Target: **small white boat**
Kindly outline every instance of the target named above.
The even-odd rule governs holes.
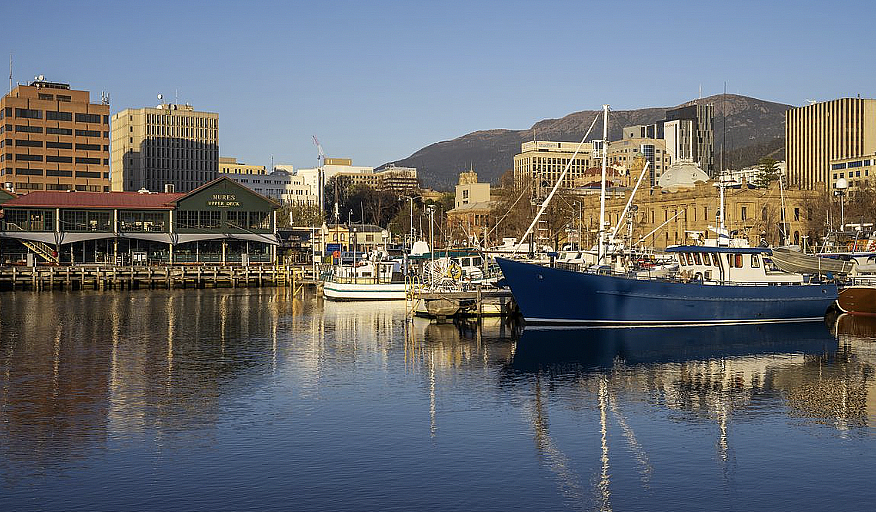
[[[406,285],[400,261],[369,261],[365,260],[352,265],[334,267],[332,272],[323,282],[323,294],[326,299],[340,301],[401,300],[406,300]]]

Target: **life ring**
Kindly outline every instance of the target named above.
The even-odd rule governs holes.
[[[452,261],[448,267],[447,275],[456,281],[462,277],[462,270],[458,263]]]

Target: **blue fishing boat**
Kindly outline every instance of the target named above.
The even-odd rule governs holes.
[[[652,278],[633,272],[618,274],[599,268],[548,267],[513,260],[497,258],[498,263],[527,324],[615,325],[632,326],[738,324],[820,320],[838,297],[837,284],[829,282],[804,282],[803,275],[784,272],[771,266],[768,248],[699,246],[680,246],[666,249],[679,261],[679,271],[668,277]]]

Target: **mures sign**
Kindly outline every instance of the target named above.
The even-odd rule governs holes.
[[[224,208],[235,207],[240,207],[240,203],[237,199],[235,194],[213,194],[207,202],[206,205],[208,206]]]

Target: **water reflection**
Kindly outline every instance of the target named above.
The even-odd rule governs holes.
[[[420,319],[408,321],[404,304],[327,303],[312,294],[293,298],[283,289],[4,294],[4,315],[0,316],[0,491],[0,507],[26,495],[41,475],[62,474],[80,484],[78,472],[118,453],[124,455],[114,468],[126,476],[111,485],[149,486],[155,471],[171,480],[206,470],[221,477],[194,494],[223,496],[220,508],[243,508],[246,475],[278,475],[247,485],[273,486],[267,504],[287,504],[292,494],[301,509],[377,508],[453,508],[464,502],[472,508],[606,510],[643,508],[633,497],[652,496],[694,481],[710,491],[739,488],[747,454],[775,436],[820,434],[819,445],[868,437],[876,420],[876,320],[841,316],[826,323],[710,328],[646,329],[525,330],[500,320],[440,324]],[[374,502],[337,501],[338,481],[361,494],[391,485],[400,500],[386,504],[387,495],[374,492]],[[68,485],[42,483],[43,495],[69,500]],[[489,487],[461,497],[461,481]],[[691,466],[706,475],[714,468],[723,480],[717,485],[706,476],[691,475]],[[811,454],[815,466],[831,461],[834,453]],[[120,498],[103,508],[137,508]],[[673,508],[677,503],[657,501],[653,508]],[[177,470],[194,459],[204,464]],[[432,495],[421,483],[435,482]],[[704,469],[703,454],[715,464]]]
[[[567,458],[556,446],[541,404],[555,400],[566,400],[570,409],[595,402],[599,421],[600,462],[592,477],[594,498],[589,505],[600,510],[612,510],[610,449],[606,439],[611,428],[618,427],[626,445],[623,453],[632,455],[639,472],[642,489],[647,491],[652,469],[647,451],[643,448],[621,407],[642,401],[674,413],[672,418],[697,424],[704,422],[716,424],[715,452],[727,482],[734,480],[731,428],[733,421],[743,421],[784,408],[789,420],[802,419],[834,427],[837,431],[872,426],[876,417],[876,389],[873,378],[876,367],[876,321],[845,316],[822,323],[647,329],[526,329],[520,338],[505,378],[518,383],[525,374],[535,379],[532,401],[537,412],[532,418],[532,428],[545,464],[556,476],[559,491],[566,493],[579,486],[580,479],[568,470]]]

